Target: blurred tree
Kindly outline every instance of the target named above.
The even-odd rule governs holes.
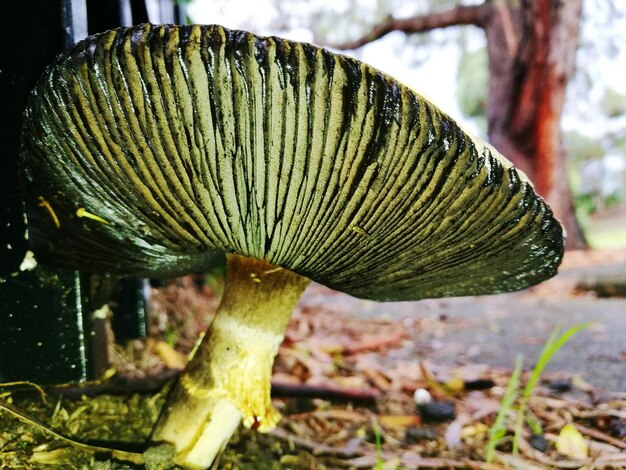
[[[608,87],[605,91],[603,98],[602,97],[601,105],[605,114],[609,117],[613,118],[622,116],[622,115],[626,114],[626,95],[620,93],[612,88]]]
[[[467,50],[462,44],[462,51],[457,69],[457,97],[461,110],[465,116],[469,117],[475,120],[478,127],[483,134],[487,133],[487,121],[485,112],[487,100],[487,85],[489,80],[488,73],[488,58],[486,46],[472,51]]]
[[[453,26],[472,25],[484,29],[487,43],[489,81],[486,102],[489,141],[531,178],[540,194],[546,197],[568,232],[567,248],[581,248],[587,245],[576,219],[573,200],[566,175],[565,152],[560,125],[567,83],[573,74],[583,0],[486,0],[478,4],[462,4],[447,2],[433,2],[434,9],[426,13],[400,19],[389,15],[358,39],[333,46],[342,49],[356,49],[395,30],[410,35]]]

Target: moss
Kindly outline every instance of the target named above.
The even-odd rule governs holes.
[[[5,397],[5,402],[62,435],[84,443],[141,452],[165,399],[160,395],[136,395],[120,396],[103,395],[95,397],[85,397],[76,401],[64,399],[56,400],[49,398],[46,403],[39,398],[11,396]],[[63,469],[130,470],[149,468],[169,468],[163,463],[168,457],[157,456],[158,463],[151,463],[146,455],[146,465],[136,465],[111,458],[105,454],[80,449],[53,435],[38,423],[19,418],[5,411],[0,411],[0,469],[49,470]],[[241,428],[221,457],[219,468],[225,470],[264,470],[325,468],[315,457],[272,436]],[[173,470],[180,467],[168,466]]]
[[[49,399],[45,402],[40,399],[9,397],[5,401],[24,415],[19,417],[4,410],[0,413],[0,468],[39,469],[69,469],[122,469],[143,468],[110,459],[105,455],[76,447],[59,436],[64,436],[86,444],[141,452],[143,444],[149,435],[163,402],[162,397],[158,394],[151,396],[133,395],[128,397],[105,395],[73,401],[62,399],[56,401]]]

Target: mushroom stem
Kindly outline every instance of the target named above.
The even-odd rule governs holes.
[[[261,260],[234,255],[227,255],[227,277],[223,297],[214,319],[203,341],[169,397],[151,438],[153,444],[172,444],[176,451],[175,463],[190,468],[208,468],[221,452],[242,420],[245,426],[254,427],[263,433],[273,429],[281,416],[271,405],[270,384],[273,362],[283,338],[290,316],[309,280],[293,272]]]

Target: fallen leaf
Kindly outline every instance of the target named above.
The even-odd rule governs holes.
[[[446,381],[444,385],[447,391],[454,395],[458,393],[463,391],[465,387],[465,381],[460,377],[456,376]]]
[[[383,372],[375,369],[366,369],[362,371],[364,376],[367,377],[372,384],[373,385],[380,390],[385,391],[391,391],[391,385],[389,379],[385,376]]]
[[[484,436],[488,433],[489,429],[485,424],[481,423],[477,423],[475,424],[469,425],[462,428],[461,433],[461,439],[466,440],[475,437],[480,437]]]
[[[416,426],[420,424],[420,417],[416,415],[383,415],[379,416],[377,420],[381,426],[389,428],[406,428],[412,426]]]
[[[167,343],[163,341],[155,341],[150,344],[167,368],[177,370],[181,370],[185,368],[187,361],[187,357],[183,354],[174,349]]]
[[[588,447],[587,443],[582,435],[574,425],[569,423],[564,425],[560,432],[556,442],[557,451],[563,455],[571,459],[585,459],[588,455]]]

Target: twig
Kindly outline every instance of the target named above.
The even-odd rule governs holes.
[[[502,452],[495,452],[494,456],[497,461],[501,462],[508,468],[514,468],[528,470],[541,470],[545,468],[544,466],[539,466],[530,461],[519,456]]]
[[[290,397],[294,398],[298,397],[307,398],[318,398],[331,401],[348,402],[352,402],[362,404],[374,404],[380,395],[379,391],[373,388],[365,388],[361,389],[353,388],[344,388],[331,385],[321,386],[314,386],[303,384],[292,384],[272,382],[271,391],[273,397],[281,397],[285,398]]]
[[[447,469],[461,469],[484,470],[502,470],[502,466],[469,459],[457,459],[430,457],[422,457],[416,454],[411,454],[410,457],[404,456],[401,459],[401,463],[404,467],[413,468],[424,468]],[[385,457],[385,453],[383,453],[383,457]]]
[[[381,372],[375,369],[367,368],[362,371],[362,373],[368,380],[368,381],[378,389],[388,393],[391,389],[391,382],[388,377]]]
[[[582,434],[587,436],[598,440],[603,441],[615,447],[622,449],[626,449],[626,443],[622,440],[613,437],[607,434],[597,430],[579,424],[575,424],[575,426]]]
[[[343,350],[343,354],[351,355],[366,351],[374,351],[397,344],[406,336],[404,332],[400,331],[396,331],[388,335],[376,337],[374,338],[347,346]]]
[[[343,458],[349,458],[363,455],[364,451],[340,447],[336,448],[317,443],[313,441],[299,437],[281,428],[275,428],[270,434],[281,440],[294,444],[297,446],[309,451],[314,455],[331,455]]]
[[[43,403],[47,404],[47,396],[45,392],[41,386],[37,384],[27,381],[16,381],[10,382],[0,383],[0,391],[6,388],[23,387],[28,387],[30,391],[32,389],[37,391],[40,395],[41,399]],[[12,394],[19,389],[14,389],[7,393]]]
[[[143,455],[139,453],[125,451],[106,447],[89,445],[69,438],[59,433],[47,425],[43,423],[36,418],[21,410],[13,406],[6,403],[0,402],[0,410],[5,411],[21,421],[30,425],[50,435],[55,438],[83,451],[107,455],[112,458],[136,464],[144,464]]]
[[[626,401],[617,401],[613,403],[608,403],[604,406],[599,408],[597,407],[590,410],[578,411],[571,412],[573,413],[571,414],[577,418],[583,419],[587,419],[594,418],[602,416],[613,416],[617,418],[626,419]]]
[[[331,409],[327,410],[318,410],[307,412],[288,415],[288,420],[301,420],[311,418],[320,418],[348,422],[358,423],[371,421],[374,417],[342,409]]]
[[[595,468],[602,468],[606,467],[611,468],[626,468],[626,453],[617,453],[615,454],[603,455],[597,458],[594,462]]]
[[[48,388],[47,392],[53,396],[59,396],[72,400],[80,399],[84,396],[92,397],[105,394],[114,395],[122,395],[136,393],[154,393],[160,391],[166,383],[177,378],[180,372],[176,370],[166,370],[157,375],[141,378],[130,378],[120,375],[104,383],[88,384],[77,386],[59,386]],[[378,390],[371,388],[345,388],[331,385],[321,386],[314,386],[303,384],[296,385],[277,382],[272,382],[272,396],[286,398],[290,397],[297,398],[318,398],[331,401],[342,402],[352,402],[356,404],[369,405],[374,404],[381,394]]]
[[[352,50],[363,46],[368,43],[378,39],[393,31],[400,31],[406,33],[416,33],[429,31],[434,29],[460,25],[472,25],[483,27],[486,16],[491,8],[490,2],[486,2],[479,5],[457,6],[446,11],[426,14],[402,19],[397,19],[390,16],[383,22],[373,27],[369,33],[355,40],[340,44],[331,45],[335,48],[343,50]]]
[[[88,383],[80,385],[64,385],[51,387],[46,389],[49,394],[55,396],[59,396],[72,400],[77,400],[84,396],[93,397],[106,394],[109,395],[126,395],[135,393],[146,394],[155,393],[161,390],[166,383],[178,377],[180,371],[171,369],[167,369],[159,374],[140,378],[130,378],[123,375],[115,375],[109,380],[99,383]]]

